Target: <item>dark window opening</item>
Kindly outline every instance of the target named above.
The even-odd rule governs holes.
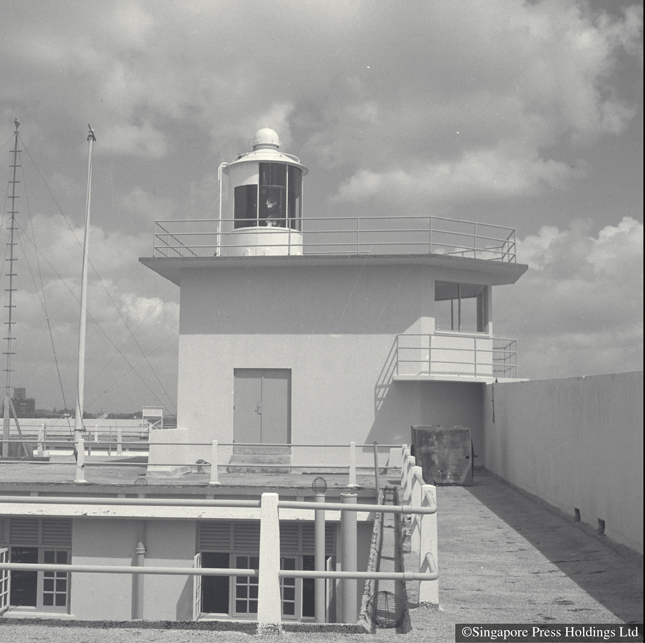
[[[13,570],[11,573],[11,583],[10,604],[13,606],[37,606],[37,587],[38,571],[31,571]],[[38,547],[11,547],[11,562],[15,563],[38,564]]]
[[[315,579],[311,578],[304,578],[302,581],[302,617],[315,617]],[[315,557],[310,555],[305,555],[303,558],[303,570],[307,571],[311,571],[315,569]]]
[[[302,170],[293,166],[289,166],[288,171],[288,216],[292,229],[300,230],[300,224],[302,213]]]
[[[229,610],[229,576],[202,576],[202,611],[208,613],[215,613],[228,614]],[[202,552],[202,567],[207,568],[229,568],[229,553],[224,553]]]
[[[257,223],[257,185],[243,185],[235,188],[234,193],[234,228],[238,228],[255,226]]]

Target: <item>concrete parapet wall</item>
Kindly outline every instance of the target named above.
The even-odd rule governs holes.
[[[518,488],[536,496],[574,518],[576,508],[581,521],[595,528],[603,527],[606,537],[643,553],[643,372],[634,372],[576,378],[488,385],[484,397],[484,457],[478,463]]]

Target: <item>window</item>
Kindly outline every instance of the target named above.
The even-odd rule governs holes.
[[[253,615],[257,614],[258,608],[258,601],[259,577],[234,576],[235,586],[235,615]],[[236,556],[236,569],[259,569],[259,556]]]
[[[259,523],[252,521],[235,522],[217,521],[200,522],[198,546],[201,550],[201,567],[220,568],[259,569]],[[227,615],[233,618],[257,618],[259,578],[246,576],[226,577],[204,576],[202,580],[201,612]],[[280,526],[281,558],[281,570],[313,570],[315,566],[314,549],[314,523],[301,524],[283,521]],[[280,579],[283,619],[288,620],[313,620],[315,616],[315,580],[285,577]],[[328,567],[333,556],[334,542],[334,525],[326,524],[326,551]]]
[[[9,519],[9,553],[11,562],[34,564],[69,564],[71,560],[71,520],[62,519],[13,518]],[[12,570],[11,577],[9,604],[14,607],[33,608],[40,611],[53,612],[67,612],[69,603],[69,573],[58,571],[34,571]]]
[[[255,227],[289,227],[299,230],[302,206],[302,169],[282,163],[259,163],[259,185],[254,184],[238,186],[234,190],[234,228]]]
[[[437,330],[471,333],[478,332],[487,332],[488,328],[487,295],[488,286],[436,281],[435,286],[435,321]]]

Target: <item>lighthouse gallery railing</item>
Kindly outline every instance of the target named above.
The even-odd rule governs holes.
[[[515,229],[496,225],[431,216],[394,216],[390,217],[308,217],[300,221],[298,234],[303,233],[303,254],[348,254],[438,254],[466,258],[512,263],[516,261]],[[235,247],[233,221],[214,219],[179,219],[155,221],[153,257],[210,257],[225,254],[227,248]],[[284,255],[292,254],[292,244],[284,243]]]

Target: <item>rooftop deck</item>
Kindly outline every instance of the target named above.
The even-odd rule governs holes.
[[[440,591],[440,610],[415,605],[415,583],[408,583],[412,628],[405,640],[410,642],[439,643],[454,640],[456,623],[535,623],[540,624],[643,623],[643,586],[642,557],[620,548],[515,491],[479,469],[472,487],[439,487],[438,492]],[[206,628],[218,626],[206,622],[198,624],[165,624],[145,623],[141,628],[119,624],[119,641],[156,641],[211,640],[232,641],[249,639],[247,632],[196,630],[195,625]],[[115,631],[66,622],[59,630],[54,622],[44,625],[10,622],[0,618],[1,636],[11,640],[42,636],[50,640],[91,640],[99,642],[114,640]],[[38,473],[39,485],[66,484],[70,491],[79,488],[69,482],[68,468],[56,463],[45,466],[7,463],[1,470],[0,484],[5,494],[13,486],[16,492]],[[304,485],[311,482],[309,476],[266,475],[249,477],[223,474],[222,479],[226,489],[250,488],[269,481],[272,488],[289,487],[299,478]],[[159,479],[154,488],[164,491],[164,485],[173,485],[181,492],[189,491],[185,485],[204,490],[198,474],[190,474],[182,480]],[[365,635],[328,632],[307,632],[306,637],[314,641],[365,640]],[[104,470],[106,483],[115,491],[120,484],[128,484],[120,467],[114,467],[114,471]],[[396,535],[385,529],[383,548],[394,546]],[[392,637],[393,630],[377,630],[377,636]],[[128,468],[128,479],[138,470]],[[189,627],[185,635],[176,630]],[[285,635],[299,637],[302,632]],[[91,483],[82,487],[90,491]]]

